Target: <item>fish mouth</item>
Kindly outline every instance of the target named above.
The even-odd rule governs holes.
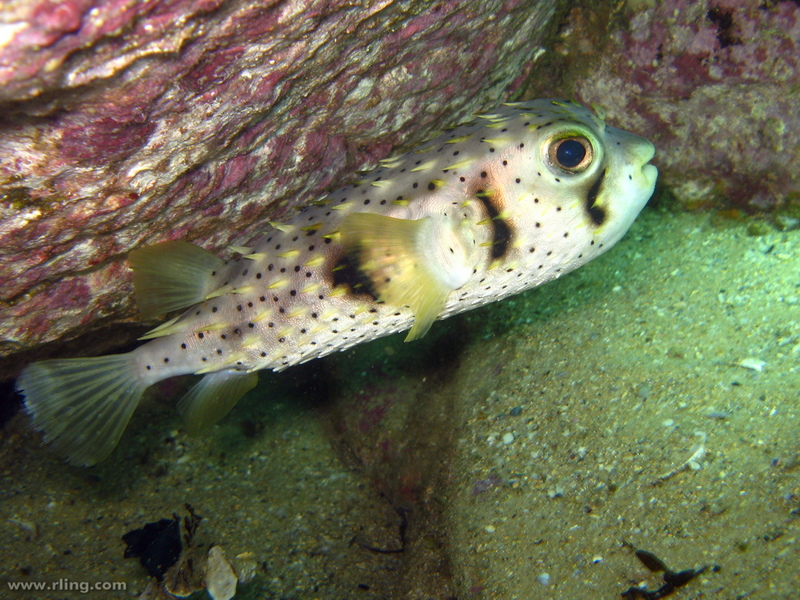
[[[658,171],[657,167],[653,165],[648,163],[643,166],[641,170],[642,174],[647,182],[649,186],[654,186],[658,176]]]
[[[647,140],[640,138],[641,142],[636,149],[637,158],[641,165],[641,173],[647,185],[652,188],[655,184],[658,174],[658,168],[649,162],[654,158],[656,151],[655,146]]]
[[[656,151],[655,146],[650,142],[642,138],[639,138],[644,142],[641,146],[641,157],[642,163],[646,165],[648,163],[652,160],[655,155]]]

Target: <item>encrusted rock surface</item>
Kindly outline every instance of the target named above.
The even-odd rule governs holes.
[[[611,14],[585,6],[572,9],[558,48],[572,67],[563,93],[570,92],[578,100],[608,107],[609,118],[620,126],[650,138],[658,149],[657,161],[662,180],[687,207],[731,205],[750,211],[784,209],[790,204],[800,207],[800,141],[800,104],[797,91],[800,84],[800,4],[796,0],[749,2],[734,0],[640,0],[623,4]]]
[[[387,155],[393,148],[509,98],[531,72],[548,25],[560,3],[511,0],[421,1],[176,1],[22,0],[2,4],[0,23],[0,357],[89,331],[98,323],[134,317],[125,254],[133,247],[167,238],[184,238],[214,250],[255,237],[263,220],[313,200],[324,188],[344,182],[352,171]]]

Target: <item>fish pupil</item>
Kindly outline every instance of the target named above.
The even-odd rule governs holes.
[[[562,141],[558,146],[556,153],[557,160],[560,166],[566,168],[571,169],[579,166],[586,156],[586,149],[582,143],[574,139],[568,139]]]

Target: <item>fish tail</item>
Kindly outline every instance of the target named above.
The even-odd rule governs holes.
[[[47,360],[30,364],[17,379],[17,388],[25,397],[25,406],[36,428],[44,432],[44,438],[56,452],[66,456],[69,463],[78,466],[91,466],[105,458],[113,451],[148,385],[140,379],[133,354],[119,354],[99,357]]]

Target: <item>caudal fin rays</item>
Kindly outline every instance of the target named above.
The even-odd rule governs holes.
[[[147,386],[137,375],[135,361],[129,353],[101,357],[48,360],[34,363],[27,367],[18,379],[17,387],[25,396],[25,406],[36,428],[44,432],[45,441],[50,443],[55,451],[67,457],[68,462],[77,466],[90,466],[106,458],[115,448]]]

